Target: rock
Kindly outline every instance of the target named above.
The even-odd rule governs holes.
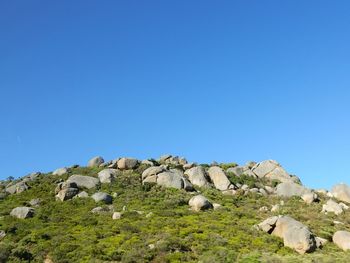
[[[102,157],[98,156],[97,156],[93,158],[89,160],[89,161],[87,166],[90,167],[99,167],[103,162],[104,164],[104,159]]]
[[[208,174],[216,189],[223,191],[228,189],[232,187],[232,185],[228,179],[222,168],[221,168],[217,166],[213,166],[209,168],[208,173]]]
[[[275,189],[273,187],[269,186],[266,186],[264,187],[268,194],[274,194],[275,193]]]
[[[194,163],[188,163],[183,165],[183,169],[186,170],[190,169],[196,166],[196,164]]]
[[[112,216],[113,221],[114,220],[121,219],[122,215],[122,213],[118,212],[114,212]]]
[[[279,211],[280,207],[280,205],[278,204],[274,205],[273,205],[271,209],[271,212],[275,212]]]
[[[118,172],[118,170],[109,168],[103,170],[98,173],[98,177],[101,183],[112,183],[117,176]]]
[[[208,187],[210,186],[209,179],[204,168],[205,167],[199,166],[188,169],[188,170],[184,171],[186,172],[184,173],[192,184],[199,187]]]
[[[284,245],[293,249],[301,254],[312,252],[316,249],[316,241],[315,237],[307,227],[301,223],[287,216],[275,216],[267,219],[257,226],[264,231],[281,238],[284,240]]]
[[[343,207],[341,205],[330,199],[331,200],[328,200],[326,204],[324,204],[322,208],[322,212],[325,213],[331,212],[337,215],[339,215],[343,213]]]
[[[153,212],[150,212],[144,217],[149,218],[153,216]]]
[[[318,200],[318,198],[316,194],[312,192],[308,193],[306,193],[301,196],[301,197],[305,203],[310,204]]]
[[[60,176],[65,174],[68,173],[68,169],[65,167],[57,169],[51,173],[54,175]]]
[[[57,199],[61,201],[65,201],[71,199],[76,195],[78,194],[79,190],[76,188],[63,188],[65,189],[60,190],[56,196]]]
[[[260,209],[259,207],[259,211],[262,212],[268,212],[269,211],[268,207],[264,206],[263,205]]]
[[[166,171],[167,170],[165,166],[161,165],[162,166],[153,166],[146,169],[142,174],[142,180],[144,180],[148,177],[155,176],[162,172]]]
[[[37,198],[33,199],[29,201],[30,206],[38,207],[40,205],[41,201],[41,199]]]
[[[113,207],[111,206],[107,206],[109,207],[96,207],[91,210],[92,213],[96,214],[100,214],[109,213],[113,211]]]
[[[216,210],[223,208],[222,207],[222,205],[217,203],[213,203],[213,209]]]
[[[227,169],[226,171],[227,173],[231,173],[236,176],[239,176],[243,174],[243,167],[241,166],[235,166],[237,167],[232,167]]]
[[[328,191],[324,189],[318,189],[314,191],[319,194],[327,195]]]
[[[222,194],[227,195],[231,195],[232,196],[237,194],[237,191],[233,189],[230,189],[222,191]]]
[[[73,175],[68,178],[67,182],[73,182],[77,184],[78,188],[85,188],[90,189],[98,186],[100,183],[99,179],[94,177],[89,176],[77,175]]]
[[[195,195],[197,196],[193,196],[189,201],[189,204],[191,208],[193,211],[197,211],[211,209],[213,208],[213,206],[209,201],[209,200],[202,195]]]
[[[332,239],[335,244],[340,248],[345,251],[350,249],[350,232],[346,231],[338,231],[336,232],[335,232]]]
[[[118,160],[117,164],[119,169],[123,170],[126,169],[132,169],[136,168],[136,167],[138,164],[138,160],[133,158],[120,158],[122,159]]]
[[[74,197],[81,198],[88,198],[89,196],[87,192],[83,191],[79,193]]]
[[[1,230],[0,231],[0,242],[6,235],[5,231]]]
[[[279,184],[278,184],[275,192],[278,196],[287,197],[298,196],[300,197],[304,195],[304,194],[308,194],[312,191],[302,186],[293,182],[284,182]]]
[[[279,218],[278,216],[275,216],[268,218],[259,224],[258,223],[258,228],[270,234],[271,234],[274,229],[276,226],[277,221]]]
[[[317,248],[322,248],[328,241],[329,240],[319,237],[315,237],[316,245]]]
[[[102,192],[98,192],[96,193],[91,196],[95,201],[96,202],[101,202],[101,201],[107,204],[111,204],[113,199],[112,196],[106,193]]]
[[[267,160],[256,164],[252,169],[253,172],[257,177],[262,178],[266,178],[272,180],[278,180],[282,182],[289,182],[294,181],[292,177],[283,169],[279,163],[273,160]]]
[[[66,182],[62,182],[58,184],[57,185],[55,189],[55,194],[58,194],[61,190],[69,188],[75,188],[77,189],[78,187],[76,183],[75,182],[71,182],[67,181]]]
[[[5,191],[10,194],[20,193],[25,191],[29,189],[29,187],[25,182],[21,181],[22,182],[19,182],[13,185],[6,187]]]
[[[163,163],[168,159],[172,157],[172,155],[167,154],[165,155],[160,156],[160,158],[158,160],[159,163]]]
[[[142,159],[141,164],[152,166],[156,165],[153,163],[155,162],[153,162],[150,160],[143,160]]]
[[[158,174],[156,180],[157,184],[162,186],[175,188],[180,189],[184,189],[187,191],[192,191],[193,187],[189,181],[184,177],[181,171],[175,169],[171,169],[173,170],[163,172]]]
[[[336,198],[341,201],[345,202],[350,203],[350,188],[348,185],[344,184],[339,184],[337,185],[336,185],[332,188],[331,193]]]
[[[20,219],[24,219],[33,217],[35,212],[36,211],[32,208],[28,207],[17,207],[13,209],[12,210],[10,214],[11,216],[16,217]]]

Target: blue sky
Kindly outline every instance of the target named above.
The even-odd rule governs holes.
[[[122,156],[132,156],[141,159],[168,153],[184,156],[190,161],[207,162],[211,161],[244,163],[251,160],[277,159],[290,173],[298,175],[307,186],[328,188],[338,182],[350,182],[348,168],[350,153],[350,102],[350,5],[347,1],[104,1],[0,1],[0,118],[0,142],[1,178],[22,176],[33,171],[50,171],[56,168],[76,163],[83,164],[96,154],[111,159]]]

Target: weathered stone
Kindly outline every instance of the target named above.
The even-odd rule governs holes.
[[[115,220],[121,219],[122,215],[122,213],[118,212],[114,212],[112,216],[112,219]]]
[[[165,166],[161,165],[162,166],[153,166],[146,169],[142,174],[142,178],[143,180],[150,176],[153,176],[158,175],[158,174],[167,170]]]
[[[63,188],[65,189],[60,190],[56,196],[57,199],[61,201],[65,201],[71,199],[76,195],[78,194],[79,190],[76,188]]]
[[[325,213],[331,212],[337,215],[339,215],[343,213],[343,207],[341,205],[330,199],[330,200],[327,201],[326,204],[324,204],[322,208],[322,212]]]
[[[72,182],[76,183],[79,188],[85,188],[90,189],[98,186],[100,183],[99,179],[94,177],[89,176],[77,175],[73,175],[68,178],[67,182]]]
[[[318,200],[318,197],[316,193],[312,192],[308,193],[306,193],[301,196],[301,197],[305,203],[310,204]]]
[[[102,214],[109,213],[113,211],[113,207],[111,206],[107,206],[109,207],[96,207],[91,210],[92,213],[97,214]]]
[[[13,185],[11,185],[7,187],[6,187],[5,191],[10,194],[20,193],[25,191],[29,189],[29,187],[25,182],[21,181],[22,182],[19,182]]]
[[[341,201],[345,202],[350,203],[350,188],[348,185],[344,184],[339,184],[337,185],[336,185],[332,188],[331,193],[336,198]]]
[[[108,168],[103,170],[98,173],[98,177],[101,183],[112,183],[115,179],[117,177],[118,171],[119,170]]]
[[[210,167],[208,171],[208,174],[216,189],[223,191],[229,189],[232,185],[228,179],[222,168],[221,168],[217,166],[212,166],[214,167]]]
[[[210,186],[209,179],[203,166],[198,166],[190,169],[186,170],[184,174],[188,177],[189,181],[194,185],[200,187],[208,187]]]
[[[279,237],[284,240],[284,245],[293,249],[299,253],[302,254],[314,251],[316,248],[316,241],[315,237],[307,227],[301,223],[287,216],[275,216],[267,219],[257,226],[264,231]]]
[[[335,232],[332,239],[335,244],[340,248],[345,251],[348,250],[350,250],[350,232],[346,231],[339,231]]]
[[[16,217],[20,219],[24,219],[29,218],[34,216],[35,210],[33,208],[27,207],[17,207],[13,209],[12,210],[10,214],[11,216]]]
[[[68,169],[65,167],[57,169],[51,173],[54,175],[60,176],[65,174],[68,173]]]
[[[99,167],[103,162],[104,164],[104,159],[102,157],[98,156],[97,156],[93,158],[89,160],[89,161],[87,166],[90,167]]]
[[[197,211],[211,209],[213,208],[213,206],[209,201],[207,198],[202,195],[195,195],[197,196],[193,196],[189,201],[189,204],[191,208],[193,211]]]
[[[267,160],[256,164],[252,169],[253,172],[257,177],[262,178],[266,178],[272,180],[278,180],[282,182],[288,182],[293,181],[292,177],[283,169],[279,163],[273,160]]]
[[[311,190],[308,189],[303,186],[300,185],[293,182],[284,182],[279,184],[278,184],[275,192],[278,196],[287,197],[298,196],[300,197],[304,195],[305,194],[311,193]]]
[[[138,160],[133,158],[122,158],[118,160],[117,165],[118,163],[118,168],[122,170],[127,169],[132,169],[136,168],[136,167],[138,164]]]
[[[30,200],[29,203],[30,206],[38,207],[40,205],[41,201],[41,199],[37,198]]]
[[[83,191],[79,193],[74,197],[79,198],[88,198],[89,196],[87,192]]]
[[[96,202],[103,202],[107,204],[113,203],[112,202],[113,199],[112,196],[106,193],[102,192],[98,192],[96,193],[91,196],[95,201]]]

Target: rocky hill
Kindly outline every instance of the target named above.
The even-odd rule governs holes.
[[[239,166],[235,163],[209,164],[188,163],[186,159],[166,154],[157,160],[151,159],[142,161],[132,158],[120,158],[106,162],[100,157],[91,158],[86,167],[75,165],[58,169],[50,173],[34,173],[15,180],[0,181],[0,262],[194,262],[350,262],[350,218],[348,208],[350,201],[350,187],[344,184],[335,185],[331,191],[309,189],[302,185],[299,178],[291,175],[276,161],[270,160]]]

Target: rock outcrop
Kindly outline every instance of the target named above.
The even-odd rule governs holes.
[[[103,170],[98,173],[98,177],[101,183],[112,183],[115,179],[117,177],[118,171],[119,170],[108,168]]]
[[[223,169],[217,166],[213,166],[209,168],[208,173],[208,174],[216,189],[223,191],[232,188],[234,188],[230,181],[228,179]]]
[[[295,179],[288,174],[282,167],[279,163],[273,160],[267,160],[256,164],[252,169],[252,172],[259,178],[266,178],[272,180],[277,180],[281,182],[286,182],[295,181]]]
[[[89,161],[87,165],[89,167],[98,167],[102,164],[104,163],[104,159],[100,156],[97,156],[93,158],[89,160]]]
[[[339,200],[345,202],[350,203],[350,188],[348,185],[341,183],[343,184],[338,184],[334,186],[333,187],[331,191],[332,195]]]
[[[185,171],[184,175],[185,175],[194,186],[203,187],[209,187],[210,185],[210,180],[203,166],[196,166]]]
[[[275,216],[267,219],[258,225],[258,228],[268,233],[279,237],[283,239],[284,245],[293,249],[301,254],[312,252],[316,249],[316,238],[311,232],[308,227],[288,216]]]
[[[77,175],[73,175],[68,178],[67,182],[72,182],[77,184],[78,188],[85,188],[90,189],[98,186],[100,183],[99,179],[94,177],[89,176]]]

